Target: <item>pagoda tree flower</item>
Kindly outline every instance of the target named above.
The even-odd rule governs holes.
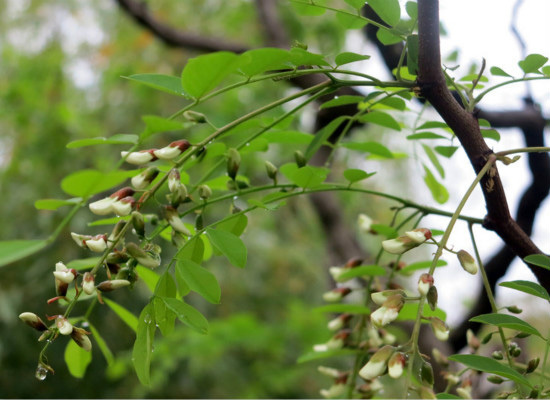
[[[54,277],[61,282],[67,284],[71,283],[75,278],[77,275],[77,273],[75,269],[68,269],[62,262],[58,262],[55,267],[55,271],[53,273]]]
[[[477,273],[478,269],[478,265],[474,259],[469,253],[464,250],[460,250],[457,254],[458,259],[460,263],[460,264],[464,270],[473,275]]]
[[[404,353],[400,352],[396,352],[389,358],[388,365],[388,372],[389,376],[395,379],[399,378],[402,374],[406,363],[406,357]]]
[[[152,153],[156,158],[164,160],[171,160],[177,157],[190,147],[190,143],[184,139],[182,140],[174,141],[167,146],[157,150],[153,150]]]
[[[56,326],[58,329],[60,334],[65,335],[69,335],[71,334],[73,330],[73,326],[72,325],[66,318],[62,316],[58,316],[55,321]]]
[[[395,351],[394,347],[387,345],[377,351],[364,366],[360,369],[359,374],[363,379],[370,380],[382,375],[386,372],[388,361]]]
[[[373,220],[367,215],[363,213],[360,213],[358,217],[358,222],[359,230],[363,233],[373,233],[372,228]]]
[[[370,318],[372,323],[377,327],[381,327],[386,325],[394,321],[397,317],[400,311],[404,304],[404,300],[402,294],[396,294],[389,297],[382,305],[382,306],[372,313]]]
[[[89,204],[89,208],[91,212],[97,215],[107,215],[111,213],[116,213],[121,216],[128,215],[131,211],[134,205],[135,201],[132,196],[134,195],[135,191],[130,187],[125,187],[112,194],[108,197]]]
[[[152,181],[156,178],[159,172],[158,168],[154,167],[149,167],[131,179],[132,186],[139,190],[147,188]]]
[[[427,273],[423,273],[419,278],[418,283],[418,292],[423,296],[427,295],[430,289],[433,285],[434,284],[434,280],[433,276]]]
[[[333,278],[337,282],[344,282],[353,279],[352,277],[346,278],[341,278],[341,275],[348,271],[361,265],[363,260],[359,258],[352,258],[346,262],[346,264],[342,267],[334,266],[329,268],[329,272]]]
[[[412,231],[405,232],[405,236],[400,236],[394,239],[386,240],[382,242],[382,246],[384,249],[386,251],[393,254],[402,254],[407,251],[413,248],[417,247],[433,236],[430,230],[425,228],[419,228]]]
[[[189,230],[185,225],[179,216],[178,212],[174,207],[170,206],[165,206],[165,217],[167,221],[170,225],[174,231],[181,233],[187,236],[193,236]]]
[[[86,235],[82,235],[72,232],[71,236],[76,243],[81,247],[88,249],[95,252],[103,252],[107,247],[107,237],[105,234],[101,234],[94,236]]]
[[[337,331],[341,329],[345,326],[346,326],[350,319],[351,319],[352,315],[347,313],[344,313],[333,319],[328,323],[328,329],[332,331]]]
[[[445,322],[440,319],[436,317],[432,317],[431,320],[431,326],[436,338],[442,341],[446,341],[448,339],[449,335],[449,328]]]
[[[133,152],[121,151],[121,157],[125,158],[125,162],[135,165],[143,165],[156,160],[158,157],[154,153],[158,149],[150,149],[146,150],[142,150],[137,152]]]
[[[91,351],[92,347],[92,345],[90,340],[87,335],[91,334],[90,333],[84,329],[76,327],[73,327],[71,334],[70,332],[71,337],[75,343],[86,351]]]
[[[85,272],[83,277],[82,286],[83,290],[86,294],[90,295],[94,293],[96,289],[95,287],[95,283],[94,276],[89,272]]]
[[[337,302],[341,301],[343,297],[347,296],[350,292],[351,294],[351,289],[347,287],[342,287],[340,288],[336,288],[323,294],[323,300],[327,302]]]
[[[31,312],[24,312],[19,315],[20,320],[35,329],[39,331],[44,331],[48,330],[47,326],[44,323],[40,317],[39,317],[35,314]]]
[[[154,269],[159,266],[161,261],[159,256],[154,257],[146,251],[138,246],[136,243],[131,242],[126,245],[126,249],[129,255],[135,259],[138,263],[148,268]]]
[[[378,305],[382,305],[390,296],[397,294],[405,295],[403,290],[395,289],[397,290],[386,290],[378,292],[375,292],[371,293],[371,298],[374,303]]]
[[[345,398],[345,396],[347,392],[347,385],[344,383],[335,383],[328,389],[322,389],[321,388],[320,393],[322,397],[328,399],[332,399]]]
[[[131,284],[132,283],[127,280],[121,279],[115,279],[111,280],[107,280],[102,282],[97,285],[97,290],[98,290],[102,292],[107,292],[111,291],[127,286]]]

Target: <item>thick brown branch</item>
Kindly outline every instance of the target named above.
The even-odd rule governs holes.
[[[229,51],[237,53],[241,53],[249,49],[240,44],[229,42],[215,38],[210,38],[195,34],[175,29],[157,20],[149,11],[146,3],[133,0],[115,0],[121,8],[140,25],[147,29],[166,44],[175,47],[181,47],[203,51],[211,52],[216,51]]]
[[[439,35],[439,7],[438,0],[418,0],[419,64],[418,82],[422,94],[433,106],[453,131],[459,140],[476,172],[482,168],[486,161],[488,155],[492,152],[483,139],[475,116],[461,107],[448,89],[441,69]],[[504,190],[495,166],[490,172],[480,183],[484,196],[487,209],[487,214],[485,220],[485,227],[495,231],[517,256],[523,258],[530,254],[538,254],[542,253],[529,237],[512,218],[509,211]],[[550,288],[550,276],[543,269],[533,267],[533,271],[539,280],[546,288]]]

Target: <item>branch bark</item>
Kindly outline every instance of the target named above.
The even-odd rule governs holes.
[[[418,82],[421,95],[427,99],[453,131],[464,149],[476,173],[480,171],[492,151],[483,140],[477,120],[473,113],[468,112],[455,100],[447,86],[441,67],[439,33],[439,7],[438,0],[418,0],[419,59]],[[542,254],[541,250],[533,243],[529,237],[511,217],[508,207],[504,189],[495,166],[480,182],[487,209],[487,213],[484,223],[484,227],[495,231],[512,251],[522,259],[529,254]],[[531,268],[541,284],[548,289],[550,288],[550,274],[540,268]]]

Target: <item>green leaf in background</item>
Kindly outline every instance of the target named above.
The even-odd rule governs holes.
[[[503,282],[498,285],[500,286],[510,288],[516,290],[532,295],[539,297],[545,300],[550,301],[550,296],[545,288],[535,282],[528,281],[522,280],[517,280],[515,281]]]
[[[176,267],[176,268],[190,289],[198,293],[208,301],[214,304],[218,304],[220,302],[221,294],[221,290],[218,282],[215,276],[210,271],[189,259],[179,258]]]
[[[78,204],[82,199],[81,197],[76,197],[69,199],[42,199],[35,201],[34,205],[36,209],[41,210],[56,210],[62,206]]]
[[[99,262],[101,258],[99,257],[89,257],[91,258],[78,259],[72,260],[66,264],[67,268],[77,270],[77,271],[86,269],[90,269],[96,266],[98,262]]]
[[[290,61],[293,65],[298,66],[330,66],[325,60],[323,55],[319,54],[312,53],[300,48],[295,47],[290,50]]]
[[[345,52],[338,54],[335,58],[335,62],[337,66],[339,66],[359,61],[361,61],[369,59],[371,57],[368,55],[364,55],[356,53],[350,52]]]
[[[136,373],[141,384],[148,386],[150,385],[150,367],[153,350],[153,343],[155,334],[156,326],[154,322],[154,308],[152,303],[149,303],[142,311],[138,319],[136,338],[133,348],[132,355],[132,360]]]
[[[7,265],[11,263],[22,259],[38,252],[48,245],[48,241],[46,240],[35,239],[37,240],[22,240],[0,241],[0,267]]]
[[[244,232],[248,224],[248,217],[244,214],[238,214],[233,217],[221,222],[217,224],[216,228],[218,229],[227,231],[237,236],[241,236]]]
[[[342,12],[335,13],[336,21],[345,29],[361,29],[366,25],[368,21],[358,15],[350,14]]]
[[[247,248],[239,237],[229,232],[216,229],[208,228],[206,231],[208,237],[213,246],[219,251],[235,266],[242,268],[246,267],[247,253]]]
[[[320,109],[322,109],[340,106],[359,103],[364,100],[364,97],[360,96],[350,95],[344,95],[340,96],[336,96],[332,99],[325,102],[325,103],[321,104]]]
[[[347,142],[341,143],[341,146],[349,149],[364,152],[374,154],[386,158],[393,158],[393,153],[385,146],[378,142],[374,142]]]
[[[421,133],[417,133],[406,136],[408,140],[427,139],[446,139],[446,137],[442,135],[436,133],[430,132],[419,132]]]
[[[150,136],[156,133],[174,131],[180,130],[184,128],[182,122],[177,121],[168,119],[153,115],[144,115],[141,120],[146,124],[146,129],[141,135],[141,139],[144,140]]]
[[[416,1],[407,1],[406,5],[405,3],[405,8],[407,13],[412,20],[416,20],[418,17],[418,9]]]
[[[175,298],[177,291],[176,284],[170,273],[167,271],[161,275],[161,276],[157,283],[154,294],[153,302],[155,319],[156,324],[163,336],[169,335],[173,330],[176,317],[175,313],[166,307],[165,303],[159,297]]]
[[[371,123],[392,129],[399,131],[401,130],[401,126],[399,124],[392,116],[387,113],[380,111],[372,111],[364,115],[359,118],[359,121],[365,123]]]
[[[452,157],[458,148],[457,146],[436,146],[435,149],[436,152],[441,155],[448,158]]]
[[[440,204],[446,203],[449,198],[449,194],[447,190],[443,185],[439,183],[428,168],[425,165],[424,168],[426,174],[424,180],[431,193],[433,198]]]
[[[448,393],[440,393],[436,394],[436,399],[441,400],[448,399],[452,400],[453,399],[458,399],[458,400],[462,399],[461,397]]]
[[[408,70],[410,74],[417,75],[418,67],[418,60],[419,42],[417,34],[412,34],[407,37],[407,64]]]
[[[500,76],[513,78],[513,76],[509,74],[499,67],[494,66],[490,68],[490,73],[495,76]]]
[[[61,187],[64,192],[75,197],[87,197],[110,189],[124,182],[126,179],[135,175],[135,171],[131,170],[125,171],[120,170],[108,172],[102,172],[98,170],[90,169],[85,169],[74,172],[63,179],[61,183]]]
[[[519,318],[508,314],[491,313],[487,314],[479,315],[470,319],[470,321],[482,323],[515,330],[529,334],[538,336],[543,338],[539,331],[528,323],[524,321]]]
[[[312,5],[309,1],[305,0],[292,0],[291,2],[292,6],[299,15],[308,16],[316,16],[323,15],[326,11],[326,9],[322,7]]]
[[[350,356],[358,353],[358,350],[344,349],[340,349],[338,350],[332,350],[321,352],[310,352],[305,354],[301,356],[297,359],[297,363],[299,364],[311,361],[319,360],[329,358],[345,356]]]
[[[103,300],[108,307],[124,322],[136,333],[138,326],[138,318],[125,308],[117,303],[103,296]]]
[[[518,62],[518,64],[525,74],[529,73],[540,72],[538,71],[548,60],[548,58],[542,55],[538,54],[529,54],[525,59]]]
[[[494,129],[481,129],[481,133],[484,138],[488,139],[492,139],[496,141],[500,141],[500,135],[498,131]]]
[[[403,40],[401,36],[395,31],[392,28],[391,30],[379,28],[376,34],[378,40],[383,44],[387,46],[392,44],[401,43]],[[407,71],[408,74],[408,68],[406,66],[402,67]],[[401,75],[403,78],[403,69],[401,69]]]
[[[159,279],[159,275],[149,268],[144,267],[138,264],[135,269],[140,281],[145,283],[151,293],[154,293],[156,287]]]
[[[425,261],[421,262],[417,262],[406,265],[404,268],[398,271],[397,272],[402,275],[409,276],[413,274],[413,272],[418,271],[416,270],[426,269],[430,267],[432,263],[432,261]],[[436,264],[436,267],[442,267],[448,265],[447,261],[442,260],[438,260]]]
[[[422,146],[425,152],[432,164],[436,169],[441,177],[445,179],[445,172],[443,167],[439,161],[436,155],[432,149],[429,146],[422,144]]]
[[[250,50],[240,55],[238,63],[238,69],[245,75],[249,77],[272,70],[285,68],[285,63],[290,60],[290,55],[288,51],[280,48],[262,48]]]
[[[406,109],[406,105],[405,101],[401,98],[397,97],[387,97],[372,105],[371,109],[395,109],[400,111],[404,111]]]
[[[391,26],[395,26],[400,20],[400,6],[398,0],[368,0],[367,2],[381,19],[385,22]]]
[[[138,141],[138,136],[133,134],[116,134],[108,138],[103,137],[99,137],[84,139],[77,140],[69,142],[66,146],[68,148],[76,148],[89,146],[103,144],[136,144]]]
[[[358,11],[362,9],[362,8],[365,4],[365,1],[363,0],[344,0],[345,2]]]
[[[328,124],[321,129],[315,134],[313,139],[310,144],[306,150],[305,157],[308,161],[317,151],[330,137],[343,122],[347,120],[347,118],[343,116],[339,116],[333,120]]]
[[[179,96],[188,97],[188,96],[184,91],[181,84],[181,79],[177,77],[159,74],[135,74],[125,78],[132,81],[138,82],[145,85],[164,92],[177,95]]]
[[[327,313],[336,313],[341,314],[339,313],[362,314],[370,314],[370,309],[365,306],[354,304],[328,304],[323,306],[317,307],[313,309],[314,312]]]
[[[550,257],[547,256],[542,254],[532,254],[532,255],[525,256],[524,261],[530,264],[544,268],[548,270],[550,270]]]
[[[91,351],[87,351],[82,348],[76,344],[73,340],[68,340],[65,350],[64,354],[64,358],[70,374],[76,378],[83,378],[85,374],[87,367],[90,363],[92,359]]]
[[[303,167],[295,169],[289,173],[287,169],[281,169],[281,172],[293,183],[300,187],[305,189],[317,187],[325,181],[330,171],[328,168],[310,166],[308,165]]]
[[[500,363],[492,358],[471,354],[456,354],[448,357],[449,360],[457,362],[475,370],[497,375],[514,381],[514,382],[532,387],[529,381],[519,373],[508,366]]]
[[[219,85],[230,73],[234,72],[238,65],[238,56],[234,53],[222,51],[203,55],[189,59],[182,72],[181,85],[184,91],[196,99],[199,99]]]
[[[445,122],[435,121],[427,121],[417,128],[417,130],[429,129],[440,128],[447,129],[449,128],[447,124]]]
[[[270,131],[261,136],[270,143],[299,144],[309,144],[313,140],[314,136],[310,134],[298,131],[280,130],[282,131]]]
[[[405,303],[398,316],[397,320],[400,321],[412,320],[416,320],[417,315],[418,311],[418,303]],[[428,318],[431,317],[436,317],[444,321],[446,320],[446,314],[443,310],[438,308],[434,311],[432,311],[428,304],[424,304],[422,315]],[[429,323],[429,320],[423,320],[422,323]]]
[[[398,235],[397,231],[393,227],[383,224],[371,224],[371,229],[378,234],[384,236],[389,239],[392,239],[398,236]]]
[[[99,332],[93,325],[89,324],[89,328],[92,333],[94,339],[98,346],[106,361],[108,366],[112,365],[113,364],[115,360],[113,354],[109,348],[105,341],[102,337]]]
[[[204,243],[199,236],[194,236],[179,250],[176,257],[178,258],[182,258],[191,260],[198,264],[202,262],[204,258],[204,252],[205,248]]]
[[[174,298],[161,298],[164,302],[167,308],[171,309],[175,313],[177,317],[181,322],[197,331],[202,334],[207,334],[209,325],[207,319],[196,309],[190,305],[178,299]]]
[[[377,265],[368,265],[364,266],[360,266],[352,268],[343,273],[336,278],[336,282],[343,282],[356,277],[371,276],[381,276],[385,275],[386,271],[384,268]]]
[[[358,169],[346,169],[343,174],[346,180],[347,180],[351,183],[357,182],[368,178],[376,174],[376,172],[370,173],[365,172],[364,170]]]
[[[541,70],[544,75],[549,76],[550,76],[550,65],[546,65],[548,66],[544,66]]]

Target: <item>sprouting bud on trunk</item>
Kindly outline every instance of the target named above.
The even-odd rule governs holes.
[[[103,281],[97,285],[97,289],[102,292],[107,292],[111,291],[130,285],[131,282],[127,281],[129,280],[120,279],[114,279],[112,280]]]
[[[266,160],[265,163],[266,172],[268,177],[273,180],[276,185],[278,169],[275,165],[270,162]]]
[[[133,152],[121,151],[121,157],[124,158],[126,162],[135,165],[143,165],[156,160],[158,158],[154,154],[155,149],[150,149],[146,150],[142,150],[137,152]]]
[[[403,373],[406,362],[406,357],[404,353],[399,352],[395,352],[390,358],[388,362],[388,372],[389,376],[395,379],[399,378]]]
[[[185,225],[179,216],[177,210],[170,206],[165,206],[165,218],[172,228],[174,230],[187,236],[191,236],[192,235],[188,228]]]
[[[460,264],[464,270],[473,275],[475,275],[476,274],[478,270],[478,266],[474,259],[469,253],[464,250],[460,250],[457,254],[458,259],[460,263]]]
[[[347,296],[350,292],[351,294],[351,289],[346,287],[341,287],[343,288],[336,288],[330,291],[323,294],[323,300],[327,302],[337,302],[341,301],[343,297]]]
[[[149,167],[131,179],[132,186],[138,190],[142,190],[148,187],[152,181],[156,178],[159,172],[158,168],[154,167]]]
[[[136,233],[139,237],[144,237],[145,233],[145,223],[143,215],[139,212],[137,211],[133,211],[132,214],[132,221],[133,227]]]
[[[237,149],[233,148],[229,148],[227,154],[227,173],[229,177],[233,180],[235,180],[238,171],[240,166],[241,161],[241,157],[240,154]]]
[[[71,323],[64,317],[60,316],[56,318],[55,322],[56,326],[58,329],[60,334],[65,335],[69,335],[73,332],[73,327]]]
[[[190,143],[186,140],[182,140],[174,141],[167,146],[158,150],[153,151],[154,156],[159,159],[166,160],[171,160],[177,157],[190,147]]]
[[[198,112],[191,110],[186,110],[182,115],[187,121],[197,123],[204,123],[207,121],[205,115],[199,112]]]
[[[423,273],[419,278],[418,283],[418,292],[422,295],[424,296],[428,294],[429,290],[434,284],[434,280],[433,276],[427,273]]]
[[[440,319],[436,317],[432,317],[431,320],[431,326],[433,331],[435,335],[438,340],[445,341],[448,339],[449,335],[449,329],[445,322]]]
[[[44,323],[36,314],[29,312],[24,312],[19,315],[20,320],[35,329],[39,331],[44,331],[48,330],[47,326]]]
[[[82,286],[84,292],[89,295],[95,293],[95,285],[94,276],[89,272],[85,272],[83,277]]]
[[[428,291],[427,298],[428,304],[432,311],[435,311],[437,306],[438,296],[437,288],[435,286],[431,286],[429,290]]]
[[[307,161],[304,155],[301,151],[297,150],[294,153],[295,161],[298,167],[300,168],[306,165]]]
[[[360,369],[359,374],[362,378],[368,380],[373,379],[385,373],[387,366],[388,360],[396,350],[392,346],[386,345],[377,351],[364,366]]]
[[[212,194],[212,191],[210,187],[206,185],[200,185],[198,188],[198,193],[201,199],[205,200],[209,198]]]
[[[91,334],[82,328],[74,327],[71,333],[71,337],[75,343],[86,351],[91,351],[92,347],[91,341],[90,340],[87,335]]]

